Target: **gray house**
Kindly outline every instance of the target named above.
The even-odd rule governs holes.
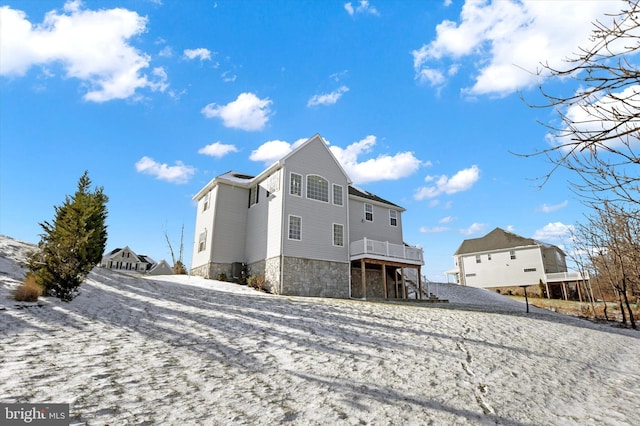
[[[423,262],[422,249],[404,244],[402,236],[402,207],[352,186],[351,181],[322,138],[317,134],[255,177],[231,171],[214,178],[194,196],[197,206],[195,234],[191,273],[214,279],[223,272],[227,277],[237,276],[242,266],[246,265],[252,274],[264,276],[266,288],[278,294],[343,298],[406,297],[407,276],[412,275],[415,286],[420,287],[420,269]],[[415,270],[415,274],[407,274],[405,269]]]

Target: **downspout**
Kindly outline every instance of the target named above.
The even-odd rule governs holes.
[[[282,295],[283,291],[284,269],[283,265],[284,259],[284,235],[286,228],[285,229],[286,207],[286,201],[288,194],[286,183],[288,182],[286,174],[286,168],[284,167],[284,163],[282,163],[281,172],[282,170],[281,177],[282,200],[281,217],[281,230],[280,234],[281,238],[280,251],[280,256],[279,273],[280,277],[279,282],[279,290],[278,294]]]
[[[353,298],[352,295],[351,270],[351,247],[350,228],[349,197],[349,187],[350,183],[347,181],[345,202],[346,204],[346,235],[347,233],[346,240],[348,245],[347,248],[348,273],[349,299]]]

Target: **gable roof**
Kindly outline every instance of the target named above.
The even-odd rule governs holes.
[[[351,179],[329,148],[327,144],[319,134],[316,134],[308,139],[277,161],[272,164],[256,176],[249,175],[234,171],[229,171],[223,174],[217,176],[209,182],[192,197],[193,200],[198,201],[210,190],[215,187],[218,183],[223,182],[229,184],[242,186],[249,188],[255,181],[259,181],[284,166],[285,162],[292,156],[310,144],[319,142],[326,150],[329,155],[347,179],[348,184],[351,184]]]
[[[560,249],[555,246],[537,241],[531,238],[526,238],[504,230],[498,227],[484,236],[485,237],[464,240],[454,255],[466,254],[505,249],[509,249],[526,246],[539,246],[554,247],[561,251]]]
[[[346,177],[348,185],[352,183],[351,179],[346,172],[329,147],[327,143],[324,139],[320,134],[316,133],[316,134],[298,146],[286,155],[280,160],[276,164],[280,165],[284,165],[288,159],[292,156],[297,152],[303,149],[310,144],[319,142],[326,150],[331,159],[333,160],[342,173]],[[263,175],[266,171],[262,173]]]

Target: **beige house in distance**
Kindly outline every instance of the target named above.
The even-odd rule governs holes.
[[[582,289],[580,284],[589,279],[576,272],[569,272],[566,263],[566,255],[559,247],[532,239],[523,237],[496,227],[486,235],[480,238],[464,240],[454,255],[454,268],[445,273],[456,283],[467,286],[497,289],[504,287],[538,286],[541,282],[545,287],[548,298],[569,298],[582,299]]]

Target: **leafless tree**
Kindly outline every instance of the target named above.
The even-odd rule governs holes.
[[[601,282],[606,282],[614,291],[619,301],[623,324],[626,324],[628,316],[631,327],[636,328],[635,319],[628,296],[637,293],[640,277],[640,212],[636,210],[628,210],[615,204],[605,202],[602,206],[598,207],[593,215],[587,218],[587,223],[580,225],[576,228],[577,238],[581,240],[583,251],[588,259],[599,287]],[[600,287],[601,298],[606,300],[604,293]]]
[[[176,259],[173,248],[166,229],[165,227],[164,234],[165,238],[170,251],[173,267],[173,272],[176,274],[183,275],[187,274],[186,268],[183,262],[183,249],[184,229],[184,225],[182,225],[181,232],[179,252],[178,258]]]
[[[540,179],[542,187],[559,168],[565,168],[575,173],[577,177],[572,184],[577,193],[590,202],[597,202],[601,200],[622,201],[636,204],[640,203],[640,68],[634,61],[640,49],[640,6],[637,1],[627,0],[625,8],[618,14],[608,15],[605,19],[596,21],[587,47],[580,47],[576,53],[565,60],[566,67],[560,68],[553,67],[547,63],[541,65],[538,74],[547,76],[545,82],[572,81],[578,89],[568,94],[552,94],[551,84],[539,86],[545,102],[531,107],[552,108],[558,113],[559,121],[554,124],[545,124],[549,130],[550,147],[523,156],[545,156],[551,163],[550,171]],[[560,92],[568,85],[554,86]]]

